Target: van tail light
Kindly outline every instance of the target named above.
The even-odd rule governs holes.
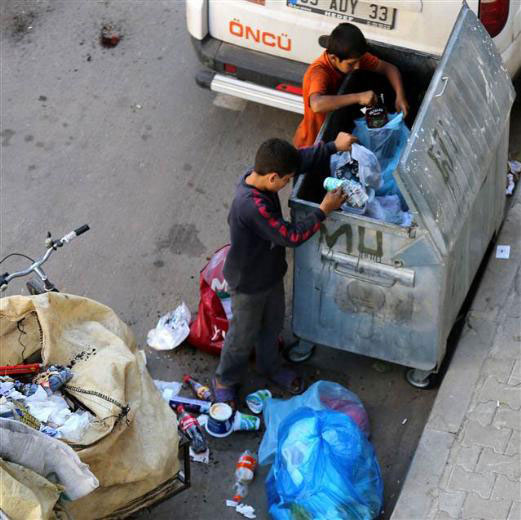
[[[303,95],[302,89],[301,87],[285,83],[281,83],[276,86],[276,90],[282,91],[301,96]]]
[[[510,0],[480,0],[479,7],[479,16],[480,20],[492,38],[493,37],[497,36],[503,29],[507,21],[509,13],[509,6]]]
[[[224,64],[224,68],[225,72],[230,74],[234,74],[237,72],[237,68],[235,65],[229,64]]]

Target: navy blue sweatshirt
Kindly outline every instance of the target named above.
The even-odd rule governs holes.
[[[318,208],[299,221],[293,224],[283,219],[279,197],[276,192],[261,191],[245,182],[252,169],[240,178],[228,218],[228,223],[230,227],[231,245],[224,267],[224,276],[232,290],[249,294],[261,292],[270,288],[282,279],[287,270],[285,255],[285,247],[296,247],[308,239],[320,228],[320,224],[327,216]],[[334,142],[299,149],[300,162],[296,175],[303,173],[329,172],[329,157],[337,151]]]

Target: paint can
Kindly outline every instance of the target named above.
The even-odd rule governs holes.
[[[209,435],[216,437],[227,437],[233,430],[233,409],[225,403],[215,403],[210,407],[208,419],[205,427]]]

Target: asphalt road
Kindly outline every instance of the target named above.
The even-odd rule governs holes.
[[[260,105],[232,101],[227,109],[220,105],[229,102],[196,87],[193,77],[199,66],[185,29],[184,2],[170,0],[128,1],[3,0],[0,13],[1,74],[0,255],[16,251],[36,256],[42,252],[46,232],[50,230],[57,236],[88,222],[92,230],[55,255],[47,266],[48,275],[64,291],[88,296],[112,307],[133,329],[140,344],[145,345],[146,334],[161,315],[185,301],[194,312],[198,302],[198,276],[208,257],[228,240],[226,217],[237,178],[250,163],[259,144],[273,135],[290,139],[300,117]],[[375,371],[373,360],[323,348],[303,369],[308,380],[328,379],[347,385],[364,400],[371,418],[374,443],[385,479],[385,517],[390,514],[436,392],[412,389],[403,379],[403,368],[390,365],[386,374]],[[236,514],[223,505],[231,493],[234,462],[243,448],[256,449],[262,434],[237,434],[224,440],[211,440],[212,460],[209,466],[192,464],[193,488],[145,514],[145,518],[236,518]],[[184,346],[173,352],[159,354],[146,347],[151,374],[156,378],[178,380],[186,371],[208,383],[217,359]],[[100,27],[107,22],[115,24],[124,36],[114,49],[103,49],[99,43]],[[262,519],[267,514],[262,478],[257,478],[248,500]],[[515,153],[520,154],[519,105],[513,130]],[[3,270],[16,270],[21,261],[12,258],[2,265]],[[265,384],[253,375],[245,390]],[[22,282],[12,284],[7,294],[24,291]]]

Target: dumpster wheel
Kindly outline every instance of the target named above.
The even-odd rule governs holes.
[[[433,372],[431,371],[419,370],[421,369],[408,368],[405,373],[405,377],[408,383],[415,388],[424,389],[430,388],[433,384]]]
[[[284,349],[283,352],[284,357],[289,361],[293,363],[301,363],[306,361],[311,358],[316,348],[314,344],[305,340],[301,339],[287,345]]]

